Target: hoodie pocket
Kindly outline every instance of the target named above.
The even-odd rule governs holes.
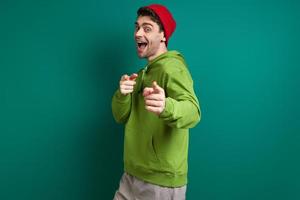
[[[155,146],[154,138],[155,137],[151,136],[150,145],[150,150],[152,155],[155,160],[155,161],[159,161],[157,154],[157,152]]]

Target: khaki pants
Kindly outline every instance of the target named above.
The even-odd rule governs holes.
[[[124,173],[121,179],[119,188],[116,192],[113,200],[185,200],[186,186],[178,187],[175,188],[163,187],[142,181],[126,173]]]

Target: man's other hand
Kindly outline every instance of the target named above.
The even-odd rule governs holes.
[[[136,83],[135,79],[139,76],[135,73],[130,76],[129,76],[126,74],[121,77],[120,84],[120,90],[121,94],[126,95],[132,93],[134,89],[134,86]]]
[[[152,87],[145,87],[143,91],[143,94],[145,102],[145,109],[156,114],[157,115],[161,114],[163,111],[165,107],[165,92],[163,88],[161,88],[155,81],[152,83]]]

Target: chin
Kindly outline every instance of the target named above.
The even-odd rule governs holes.
[[[146,56],[142,54],[137,53],[137,56],[140,58],[145,58]]]

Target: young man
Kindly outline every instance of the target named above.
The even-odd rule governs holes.
[[[166,7],[154,3],[153,5],[142,7],[137,12],[138,16],[135,25],[134,37],[136,42],[137,53],[140,58],[146,58],[148,62],[145,68],[136,74],[126,75],[122,76],[119,84],[119,88],[115,93],[112,100],[112,111],[116,122],[125,123],[124,152],[124,173],[120,182],[120,186],[115,195],[114,200],[180,200],[185,199],[186,186],[187,182],[187,164],[189,129],[195,126],[200,120],[200,110],[198,101],[193,89],[193,82],[183,57],[178,51],[167,51],[168,41],[175,29],[176,23],[172,15]]]

